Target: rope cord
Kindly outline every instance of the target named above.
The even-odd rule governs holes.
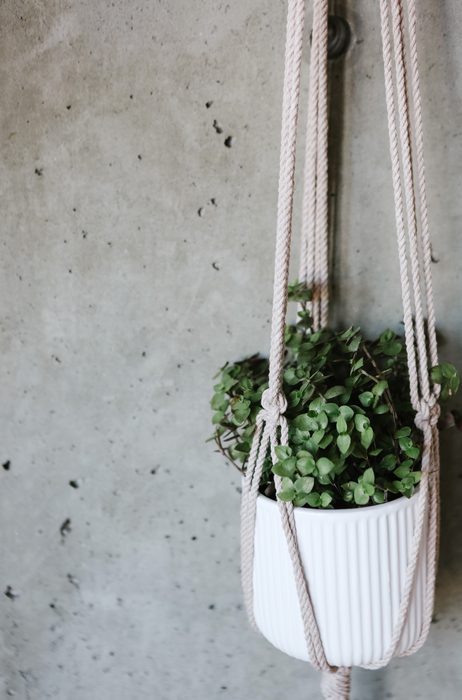
[[[438,548],[439,498],[438,398],[440,386],[430,384],[429,363],[438,364],[431,272],[431,253],[427,210],[420,89],[417,57],[415,0],[390,0],[393,38],[392,44],[388,0],[380,0],[380,6],[386,99],[407,356],[409,369],[411,401],[416,413],[415,422],[424,435],[419,502],[413,538],[398,615],[389,647],[383,658],[364,668],[381,668],[396,654],[407,617],[424,529],[427,524],[427,577],[424,620],[418,642],[402,656],[414,653],[426,640],[432,616]],[[265,459],[270,449],[273,462],[277,461],[275,446],[288,443],[288,425],[284,414],[288,404],[282,390],[285,343],[285,323],[291,237],[296,143],[305,6],[305,0],[288,0],[286,43],[273,307],[268,388],[263,395],[243,488],[241,511],[241,565],[245,604],[250,622],[257,629],[253,608],[253,568],[256,509],[259,485]],[[328,0],[314,0],[313,30],[311,58],[300,271],[299,278],[313,288],[314,296],[311,305],[316,330],[326,325],[328,310],[328,265],[327,52]],[[333,667],[327,662],[299,552],[293,504],[277,501],[293,567],[309,658],[315,669],[323,671],[322,691],[326,700],[348,700],[351,669]],[[409,98],[404,15],[406,1],[412,88],[412,110]],[[413,120],[416,157],[417,186],[415,181],[411,127]],[[275,475],[276,490],[281,490],[281,478]],[[427,328],[424,319],[424,297],[427,311]],[[421,266],[423,270],[424,292],[421,285]]]

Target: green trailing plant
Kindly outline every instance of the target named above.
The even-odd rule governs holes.
[[[289,428],[289,445],[276,447],[278,462],[273,465],[270,454],[266,455],[259,491],[272,498],[293,501],[294,505],[315,508],[345,508],[381,504],[402,495],[410,498],[421,477],[420,468],[423,434],[414,424],[415,413],[409,399],[409,380],[406,351],[396,333],[387,329],[374,341],[365,340],[357,327],[341,332],[324,329],[313,332],[310,312],[304,307],[298,314],[298,323],[286,328],[286,352],[283,390],[289,404],[285,414]],[[263,392],[268,386],[268,360],[256,355],[223,367],[215,378],[219,378],[212,401],[214,433],[210,440],[215,440],[219,450],[240,472],[245,472]],[[445,401],[455,394],[459,385],[459,375],[451,364],[443,364],[431,369],[432,380],[441,385],[440,401]],[[288,299],[305,305],[311,298],[311,291],[296,280],[288,289]],[[282,490],[275,494],[274,473],[282,477]],[[460,419],[452,412],[452,423]]]

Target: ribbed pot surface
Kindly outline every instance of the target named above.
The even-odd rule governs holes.
[[[417,492],[411,499],[402,497],[388,504],[345,510],[320,510],[296,508],[295,514],[300,552],[328,662],[333,665],[344,666],[367,664],[379,660],[387,651],[398,612],[413,535],[419,496]],[[261,632],[275,647],[296,658],[309,661],[293,572],[276,502],[260,495],[257,500],[253,583],[254,589],[254,614]],[[423,620],[426,574],[426,529],[423,535],[408,618],[399,647],[399,653],[408,649],[417,641]]]

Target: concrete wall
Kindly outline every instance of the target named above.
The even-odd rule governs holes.
[[[309,666],[284,656],[250,630],[243,611],[239,576],[238,477],[204,441],[211,433],[209,399],[215,367],[248,353],[268,350],[282,86],[285,2],[127,1],[5,0],[0,7],[1,135],[0,297],[1,309],[1,463],[11,462],[9,470],[0,469],[1,491],[1,698],[78,700],[240,700],[320,697],[318,676]],[[336,202],[333,323],[359,323],[371,334],[384,327],[400,328],[400,305],[377,1],[335,2],[352,26],[353,42],[347,57],[332,64],[332,200]],[[462,366],[461,272],[462,163],[462,10],[457,0],[421,0],[419,30],[430,214],[433,238],[435,287],[442,357]],[[444,435],[442,473],[442,552],[435,620],[426,647],[412,658],[396,660],[378,673],[355,669],[353,698],[460,698],[462,689],[462,509],[461,435]],[[297,212],[294,254],[295,278],[299,218]],[[306,102],[307,58],[302,95]],[[21,595],[6,597],[7,585]]]

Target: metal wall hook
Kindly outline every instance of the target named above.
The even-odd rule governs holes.
[[[348,22],[343,17],[335,15],[329,15],[328,20],[328,43],[327,47],[328,53],[328,59],[336,59],[348,50],[351,34],[350,28]]]
[[[335,15],[328,15],[328,42],[327,49],[328,59],[335,59],[337,58],[347,51],[350,42],[351,32],[348,22],[342,17]],[[312,31],[310,34],[310,45],[312,42]]]

